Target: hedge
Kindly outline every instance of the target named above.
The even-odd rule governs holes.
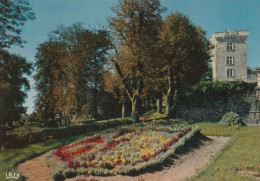
[[[15,133],[10,133],[6,136],[5,147],[6,148],[20,148],[32,143],[44,142],[49,140],[62,138],[74,135],[82,134],[88,131],[95,131],[108,128],[119,126],[125,124],[129,124],[134,122],[129,118],[126,118],[124,119],[112,119],[108,121],[104,121],[90,122],[88,124],[82,125],[74,125],[69,127],[61,128],[46,128],[42,130],[38,131],[27,132]],[[148,121],[160,119],[163,118],[160,116],[156,117],[153,117],[153,119],[145,120],[141,120],[147,122]],[[164,116],[163,116],[164,119],[166,117]]]
[[[92,122],[88,124],[84,125],[74,125],[69,127],[61,128],[46,128],[42,130],[38,131],[29,132],[15,133],[10,133],[6,135],[5,148],[20,148],[32,143],[42,142],[54,139],[57,139],[80,134],[84,133],[88,131],[94,131],[117,126],[124,124],[128,124],[133,123],[131,119],[116,119],[114,120],[98,122]]]

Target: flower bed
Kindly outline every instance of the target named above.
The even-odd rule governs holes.
[[[169,124],[149,123],[144,124],[140,123],[127,126],[123,126],[112,129],[109,129],[102,134],[96,135],[92,137],[88,137],[78,142],[73,143],[69,145],[59,147],[48,155],[48,159],[52,162],[56,172],[54,175],[54,179],[60,177],[73,177],[77,175],[104,175],[127,174],[135,172],[163,162],[171,155],[172,155],[177,147],[182,145],[196,132],[201,130],[197,128],[192,128],[185,124],[167,123]]]

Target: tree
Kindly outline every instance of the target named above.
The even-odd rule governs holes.
[[[82,42],[83,48],[83,50],[88,48],[89,60],[89,65],[88,63],[89,70],[88,75],[89,73],[89,87],[90,85],[92,91],[91,92],[92,97],[91,102],[89,106],[92,107],[92,110],[94,118],[97,119],[98,117],[98,103],[101,102],[101,98],[99,102],[99,97],[102,97],[102,93],[104,89],[104,84],[103,75],[105,71],[107,51],[111,48],[109,47],[110,43],[110,40],[108,35],[108,31],[100,30],[95,33],[90,34],[91,36],[91,41],[86,42]],[[85,38],[81,38],[81,40],[87,39]]]
[[[53,123],[63,120],[69,124],[69,120],[82,113],[83,108],[90,108],[93,116],[97,119],[98,107],[98,100],[99,94],[103,88],[103,80],[102,76],[104,71],[105,57],[108,50],[109,39],[106,31],[99,30],[95,32],[84,28],[81,23],[76,23],[67,27],[61,25],[49,34],[49,40],[39,46],[36,58],[38,59],[36,64],[38,72],[36,76],[38,93],[37,102],[38,110],[48,118]]]
[[[126,114],[126,105],[128,101],[129,100],[127,96],[124,88],[122,84],[121,80],[119,76],[116,72],[114,73],[110,72],[112,71],[106,71],[104,75],[105,87],[105,91],[109,92],[110,93],[116,98],[118,99],[118,101],[121,105],[121,117],[124,118]]]
[[[145,86],[144,91],[145,89],[145,95],[146,95],[148,99],[152,98],[152,100],[156,100],[156,105],[157,113],[162,113],[162,103],[163,97],[166,93],[166,83],[167,77],[164,76],[165,72],[166,72],[160,63],[160,61],[156,62],[158,63],[153,64],[150,68],[149,76],[145,79]],[[151,100],[146,100],[149,101]]]
[[[247,74],[256,74],[256,68],[254,67],[247,66]]]
[[[4,143],[5,133],[6,127],[13,128],[14,122],[17,122],[26,111],[26,108],[23,107],[23,104],[27,96],[25,92],[29,90],[30,86],[28,80],[24,75],[30,76],[32,67],[30,63],[27,63],[26,59],[18,55],[12,54],[4,50],[0,50],[0,128],[1,132],[0,139],[1,137],[0,145],[0,149]]]
[[[23,113],[25,113],[25,109],[22,105],[26,96],[25,91],[30,88],[27,80],[24,76],[24,74],[30,75],[31,64],[27,63],[24,58],[14,54],[10,54],[7,50],[3,50],[8,48],[12,45],[17,45],[21,46],[24,42],[20,36],[22,30],[21,28],[27,20],[32,20],[35,18],[34,14],[31,9],[27,0],[0,0],[0,66],[0,121],[0,148],[3,146],[6,134],[6,128],[13,128],[13,122],[18,121]],[[9,126],[4,125],[8,124]]]
[[[36,102],[36,109],[45,125],[46,126],[54,127],[56,124],[56,116],[58,113],[61,118],[61,107],[67,105],[61,101],[64,96],[63,88],[64,88],[63,84],[66,82],[65,77],[64,66],[65,68],[64,62],[66,50],[65,49],[63,43],[57,42],[48,41],[39,45],[37,49],[36,60],[38,61],[36,62],[37,74],[35,75],[36,85],[36,89],[38,92]],[[62,106],[58,108],[57,105]]]
[[[193,84],[197,82],[201,79],[202,75],[208,70],[208,61],[209,57],[208,50],[209,45],[207,40],[205,36],[205,32],[199,27],[197,27],[191,23],[189,19],[184,15],[180,13],[176,13],[168,16],[162,26],[162,30],[160,36],[162,47],[163,54],[162,61],[167,71],[168,86],[167,95],[167,104],[166,111],[169,113],[170,108],[173,104],[173,96],[176,91],[182,86],[186,84]]]
[[[35,17],[34,13],[29,5],[30,5],[28,1],[26,0],[0,0],[0,30],[0,49],[4,48],[8,48],[12,45],[20,45],[24,42],[20,36],[20,35],[22,31],[21,26],[23,26],[26,21],[35,19]]]
[[[122,51],[116,50],[117,54],[115,59],[111,59],[116,70],[123,84],[127,94],[131,101],[132,105],[132,115],[135,121],[139,121],[139,112],[138,107],[140,104],[140,97],[143,92],[144,83],[144,79],[149,68],[148,69],[149,62],[153,62],[152,54],[158,33],[158,29],[162,21],[161,14],[166,9],[161,7],[159,0],[119,0],[118,5],[112,9],[116,16],[111,19],[110,24],[111,28],[114,30],[118,43],[122,47]],[[126,66],[128,72],[124,72],[122,66]]]

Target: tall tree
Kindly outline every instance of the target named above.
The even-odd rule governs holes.
[[[66,73],[64,67],[67,65],[64,62],[66,51],[63,43],[48,41],[50,42],[45,42],[39,45],[37,49],[36,59],[37,61],[36,63],[37,73],[35,76],[36,84],[36,88],[38,92],[36,102],[36,106],[37,112],[42,116],[40,116],[42,120],[46,126],[54,127],[56,123],[56,116],[58,113],[60,118],[62,114],[61,111],[66,104],[62,101],[64,97],[66,97],[64,89],[64,83],[66,82],[65,75]]]
[[[23,26],[27,20],[33,20],[35,17],[34,13],[31,8],[29,2],[26,0],[0,0],[0,49],[4,48],[8,48],[12,45],[22,45],[23,41],[20,35],[22,31],[21,26]]]
[[[0,138],[0,149],[4,143],[6,126],[13,129],[13,123],[19,120],[26,111],[26,109],[23,105],[24,101],[27,96],[25,92],[30,88],[28,81],[25,75],[29,76],[31,73],[31,64],[27,63],[26,59],[18,55],[12,54],[6,51],[0,49],[0,129],[1,133]]]
[[[5,139],[6,133],[6,129],[5,124],[8,124],[11,129],[12,125],[12,121],[18,121],[18,120],[25,111],[25,109],[22,105],[26,96],[25,92],[29,87],[28,81],[24,76],[24,74],[30,75],[30,71],[31,64],[27,63],[24,58],[14,54],[10,54],[7,50],[12,45],[17,45],[22,46],[23,41],[20,35],[22,31],[21,27],[24,25],[27,20],[31,20],[35,18],[35,16],[27,0],[0,0],[0,66],[0,110],[0,148],[2,147]]]
[[[205,36],[205,32],[201,28],[196,26],[192,24],[188,18],[184,15],[180,13],[176,13],[168,16],[162,26],[162,30],[160,36],[162,44],[163,58],[162,62],[163,62],[167,71],[168,84],[167,97],[167,105],[166,110],[168,113],[170,108],[173,104],[173,96],[180,86],[187,84],[193,84],[199,81],[204,73],[208,70],[208,62],[209,58],[208,49],[208,42]]]
[[[161,7],[159,0],[119,0],[118,5],[111,10],[117,15],[110,20],[110,25],[114,31],[120,46],[122,47],[123,51],[117,51],[118,53],[116,59],[112,59],[113,64],[117,72],[132,103],[132,115],[135,121],[139,121],[139,114],[138,105],[140,105],[140,97],[143,92],[144,82],[144,78],[148,69],[149,62],[153,60],[151,53],[155,47],[154,46],[156,43],[156,38],[158,34],[158,29],[162,21],[161,14],[166,9]],[[128,66],[128,73],[124,72],[122,66],[124,66],[122,62]],[[127,56],[123,55],[122,56],[122,52],[127,53]],[[130,80],[126,80],[128,76]]]
[[[37,55],[37,66],[38,72],[35,79],[45,80],[49,83],[42,81],[38,81],[38,85],[37,87],[39,94],[37,99],[39,107],[43,106],[47,109],[38,109],[42,112],[45,111],[48,118],[53,122],[57,122],[54,118],[69,120],[81,113],[82,109],[87,107],[91,109],[92,115],[97,119],[98,95],[103,85],[103,81],[102,77],[104,69],[105,59],[106,53],[108,49],[109,39],[106,31],[96,31],[96,32],[85,29],[81,23],[76,23],[67,27],[62,25],[60,26],[49,34],[49,40],[42,44],[47,45],[47,49],[40,46]],[[54,106],[47,106],[47,99],[52,99],[48,102]],[[50,73],[47,73],[49,68],[51,66]],[[55,114],[51,114],[47,112],[49,111]],[[54,104],[50,103],[54,100]],[[45,94],[49,94],[46,97]]]

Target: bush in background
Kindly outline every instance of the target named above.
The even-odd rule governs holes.
[[[242,121],[241,117],[236,113],[232,112],[227,112],[222,118],[220,122],[218,123],[222,126],[227,126],[240,125],[238,126],[245,124]]]

